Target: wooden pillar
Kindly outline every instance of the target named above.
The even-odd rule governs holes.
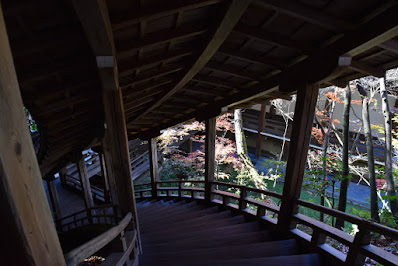
[[[121,91],[120,89],[115,90],[104,88],[103,93],[103,97],[106,126],[103,142],[103,146],[106,163],[106,167],[112,193],[112,199],[114,203],[117,202],[122,215],[123,215],[130,211],[137,220],[135,200],[130,164],[128,141]],[[138,222],[136,221],[136,225],[138,226]]]
[[[52,180],[46,180],[48,190],[52,207],[53,212],[56,220],[62,218],[62,212],[60,204],[56,187],[55,181],[54,179]]]
[[[216,127],[216,118],[212,118],[205,121],[206,130],[205,149],[205,199],[207,202],[211,202],[211,197],[212,187],[211,183],[214,181],[215,161],[215,149]]]
[[[156,138],[151,138],[148,142],[150,158],[150,169],[151,179],[152,197],[157,199],[158,195],[158,188],[159,174],[158,165],[157,146],[157,142]]]
[[[266,106],[268,102],[261,104],[261,109],[258,120],[258,128],[256,144],[256,155],[258,159],[261,155],[261,151],[262,137],[261,132],[264,130],[265,126],[266,107]]]
[[[64,187],[66,187],[66,177],[67,169],[68,168],[64,167],[59,171],[59,176],[61,185]]]
[[[110,189],[109,180],[107,174],[105,159],[105,157],[103,153],[99,153],[100,162],[101,168],[101,174],[104,180],[104,199],[106,203],[110,203],[111,202],[110,195]]]
[[[0,126],[0,209],[1,219],[0,233],[1,237],[0,244],[1,248],[0,265],[66,265],[52,218],[50,208],[47,200],[39,167],[34,150],[33,145],[23,109],[23,104],[12,57],[2,11],[0,4]]]
[[[77,162],[77,166],[79,174],[81,184],[82,188],[82,192],[84,196],[84,200],[86,209],[88,209],[94,207],[94,204],[91,189],[90,182],[87,173],[87,169],[85,161],[84,156]]]
[[[297,212],[297,206],[296,201],[300,196],[308,151],[312,128],[319,87],[318,85],[307,85],[306,87],[298,90],[297,100],[295,108],[291,140],[291,144],[288,156],[281,208],[278,220],[278,224],[282,230],[288,230],[295,226],[292,222],[292,215]]]

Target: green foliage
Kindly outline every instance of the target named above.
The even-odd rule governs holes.
[[[202,176],[193,165],[182,160],[177,157],[170,157],[172,158],[165,159],[163,163],[162,168],[159,174],[160,181],[161,180],[177,180],[200,179]]]
[[[32,117],[30,113],[26,107],[22,107],[24,108],[24,112],[27,120],[27,123],[31,132],[38,132],[38,127],[35,121]]]
[[[380,223],[386,226],[393,228],[397,228],[397,224],[395,223],[394,218],[391,212],[385,208],[379,211],[380,220]],[[363,218],[368,220],[372,220],[371,217],[370,211],[366,210],[361,210],[354,208],[351,209],[351,210],[354,215],[358,217]]]

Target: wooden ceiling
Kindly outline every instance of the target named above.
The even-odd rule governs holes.
[[[108,7],[117,53],[120,85],[123,91],[127,127],[130,138],[156,135],[161,129],[192,118],[202,118],[220,113],[222,107],[236,108],[275,98],[287,98],[306,82],[322,82],[321,87],[333,84],[343,86],[349,80],[369,74],[381,76],[384,70],[398,65],[397,56],[398,41],[394,39],[397,34],[397,20],[393,15],[398,11],[394,1],[348,1],[344,0],[294,1],[283,0],[223,1],[209,0],[137,1],[108,0]],[[343,55],[353,56],[349,67],[338,67],[338,58]]]
[[[106,0],[107,12],[112,30],[119,83],[122,90],[124,108],[129,138],[147,138],[157,136],[160,130],[193,118],[203,119],[218,115],[222,111],[252,104],[275,98],[287,98],[308,83],[319,83],[323,86],[336,85],[343,86],[347,81],[370,74],[377,76],[383,75],[384,70],[398,66],[398,6],[394,0],[251,0]],[[80,150],[99,134],[96,129],[103,124],[103,109],[101,99],[101,85],[94,56],[72,4],[65,0],[16,1],[2,0],[2,4],[24,101],[41,128],[49,154],[42,164],[47,169],[52,169],[56,161]]]

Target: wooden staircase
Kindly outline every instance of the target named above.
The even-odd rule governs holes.
[[[143,253],[140,257],[140,265],[146,266],[165,265],[181,266],[192,265],[196,266],[203,265],[209,266],[268,265],[321,265],[320,255],[316,254],[305,254],[299,247],[294,239],[281,239],[277,232],[270,231],[257,221],[249,221],[242,215],[235,215],[229,210],[223,210],[219,207],[214,207],[200,204],[195,201],[168,201],[146,200],[137,204],[137,208],[140,226],[142,247]]]

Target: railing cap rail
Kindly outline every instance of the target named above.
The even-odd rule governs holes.
[[[78,247],[65,254],[64,256],[68,266],[76,265],[94,253],[102,248],[109,243],[119,235],[127,226],[130,222],[132,218],[132,215],[129,211],[125,216],[120,222],[119,224],[113,227],[100,235]]]

